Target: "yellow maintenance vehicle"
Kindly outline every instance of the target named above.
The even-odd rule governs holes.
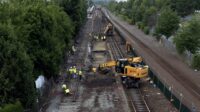
[[[148,69],[149,69],[147,65],[144,65],[141,57],[130,57],[132,58],[119,59],[115,61],[109,61],[105,63],[99,64],[99,70],[104,70],[102,69],[108,68],[115,67],[115,72],[119,73],[122,81],[122,85],[123,84],[128,88],[133,87],[137,87],[137,88],[139,87],[139,83],[140,79],[146,77],[148,74]]]
[[[106,27],[104,31],[104,34],[107,36],[112,36],[113,34],[113,26],[110,22]]]

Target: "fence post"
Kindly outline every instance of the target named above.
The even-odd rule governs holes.
[[[166,85],[165,86],[166,82],[164,78],[164,84],[163,82],[164,88],[163,87],[164,90],[163,91],[165,95],[165,91]]]
[[[193,102],[192,104],[192,112],[196,112],[196,108]]]
[[[179,112],[181,112],[181,108],[182,104],[183,95],[184,94],[180,93],[180,101]]]
[[[169,87],[169,91],[171,92],[170,100],[172,103],[173,100],[172,95],[173,85]]]

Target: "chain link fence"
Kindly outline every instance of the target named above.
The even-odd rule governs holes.
[[[191,98],[188,98],[184,97],[184,94],[180,92],[179,88],[177,88],[174,86],[167,83],[168,81],[169,83],[169,81],[165,79],[166,80],[161,80],[164,78],[158,77],[160,76],[154,73],[156,72],[153,72],[150,68],[149,72],[149,76],[153,82],[160,90],[171,103],[181,112],[200,112],[200,107],[195,106],[195,104],[189,99]],[[162,43],[163,43],[164,47],[168,48],[167,49],[172,51],[173,52],[177,52],[176,49],[175,45],[170,41],[166,39],[164,39]],[[186,58],[190,60],[192,60],[191,55],[191,54],[187,52],[187,56]],[[137,56],[137,54],[134,50],[133,47],[131,50],[133,55],[136,56]],[[185,102],[189,102],[189,106],[186,107],[183,103],[183,101]]]
[[[161,80],[161,78],[157,75],[155,75],[150,69],[149,74],[150,78],[151,78],[155,85],[159,88],[169,101],[171,101],[172,104],[181,112],[198,112],[200,111],[200,107],[195,106],[195,104],[188,98],[184,97],[184,93],[181,93],[179,89],[172,85],[168,84],[167,85],[168,80]],[[182,105],[183,100],[185,102],[189,102],[189,106],[187,108],[183,103]]]

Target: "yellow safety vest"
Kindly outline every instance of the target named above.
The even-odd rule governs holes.
[[[82,71],[79,71],[79,75],[82,75]]]
[[[92,68],[93,72],[96,72],[96,68],[94,67]]]
[[[69,70],[69,71],[71,75],[73,71],[71,67]]]
[[[66,94],[70,93],[70,91],[71,90],[67,89],[65,91]]]
[[[77,72],[75,67],[74,69],[74,73],[76,73]]]

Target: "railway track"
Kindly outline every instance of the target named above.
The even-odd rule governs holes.
[[[127,96],[128,101],[130,106],[134,111],[135,112],[150,112],[150,111],[146,102],[141,93],[140,89],[135,88],[129,89],[124,88],[125,92]],[[109,37],[108,40],[110,47],[113,57],[115,60],[123,58],[125,58],[125,54],[121,48],[117,41],[114,37]]]
[[[132,100],[128,102],[132,103],[133,108],[135,112],[150,112],[150,109],[149,109],[147,104],[144,98],[143,97],[141,92],[140,89],[126,89],[127,93],[126,92],[127,96],[129,96],[131,99]]]
[[[78,97],[78,94],[79,90],[78,92],[80,83],[79,78],[77,78],[75,84],[74,85],[75,87],[73,88],[75,88],[73,92],[72,101],[72,102],[76,102],[76,101]]]
[[[144,52],[145,52],[155,60],[155,62],[159,63],[159,66],[165,69],[166,71],[167,72],[182,85],[183,85],[184,88],[187,89],[188,92],[197,99],[200,100],[200,89],[198,85],[197,85],[191,80],[187,78],[187,74],[179,70],[178,70],[172,66],[171,66],[169,62],[168,62],[159,55],[153,50],[150,48],[139,39],[135,37],[132,33],[125,28],[126,27],[122,25],[115,20],[113,18],[112,21],[110,16],[108,12],[107,14],[109,15],[108,19],[114,23],[115,25],[116,26],[123,32],[128,35],[128,39],[130,39],[136,43],[137,43],[138,47],[138,48],[142,48]],[[131,37],[133,38],[130,38]]]
[[[109,40],[109,44],[111,49],[111,51],[113,55],[114,60],[120,59],[125,57],[124,56],[124,55],[121,50],[119,46],[118,44],[117,46],[117,42],[114,38],[110,37],[107,39]]]

